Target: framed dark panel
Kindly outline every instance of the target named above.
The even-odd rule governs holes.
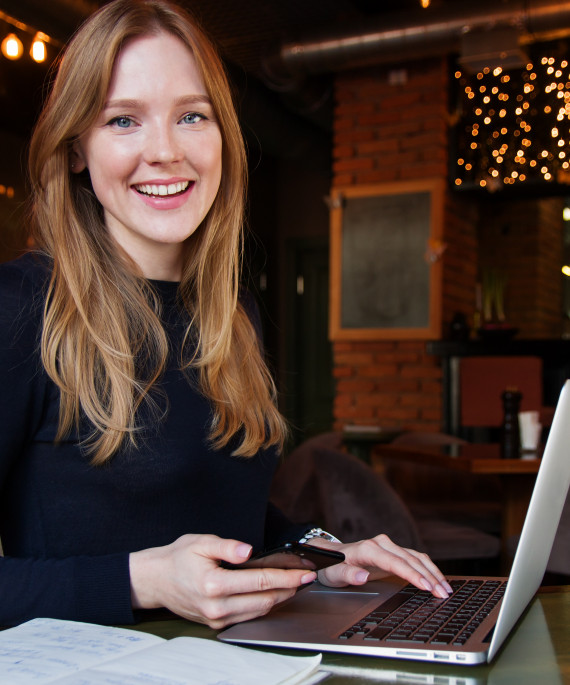
[[[444,182],[437,180],[418,181],[334,189],[331,198],[331,291],[330,334],[332,339],[366,339],[439,338],[441,331],[441,265]]]

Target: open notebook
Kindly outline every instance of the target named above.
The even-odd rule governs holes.
[[[482,663],[492,660],[526,608],[542,581],[570,483],[570,379],[562,389],[509,578],[457,577],[448,578],[455,591],[448,600],[437,600],[425,591],[418,591],[396,577],[369,583],[363,587],[329,588],[316,583],[299,591],[294,598],[278,606],[267,616],[233,626],[217,635],[220,640],[239,643],[339,652],[372,656],[466,664]],[[477,607],[480,614],[472,616]]]

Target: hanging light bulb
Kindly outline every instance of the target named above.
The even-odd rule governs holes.
[[[11,60],[17,60],[23,55],[23,45],[19,38],[14,33],[10,33],[5,37],[0,46],[2,54],[7,58]]]
[[[30,54],[33,60],[39,63],[45,61],[47,55],[45,41],[47,37],[41,32],[37,32],[35,36],[30,50]]]
[[[431,2],[431,0],[420,0],[420,5],[421,3],[422,8],[426,9],[430,6]]]

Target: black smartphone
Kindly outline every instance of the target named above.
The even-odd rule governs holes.
[[[319,570],[344,561],[345,555],[341,552],[298,542],[287,542],[277,547],[263,551],[240,564],[233,564],[222,562],[223,567],[233,569],[266,568]]]

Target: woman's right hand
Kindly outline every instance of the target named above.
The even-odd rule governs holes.
[[[219,562],[241,563],[249,557],[252,550],[250,545],[235,540],[225,539],[212,535],[197,535],[189,534],[179,538],[170,545],[138,551],[130,554],[131,595],[134,609],[166,608],[186,619],[206,624],[210,627],[217,630],[231,624],[251,619],[268,613],[272,607],[294,595],[298,587],[316,580],[316,574],[305,570],[259,569],[230,570],[221,567]]]

